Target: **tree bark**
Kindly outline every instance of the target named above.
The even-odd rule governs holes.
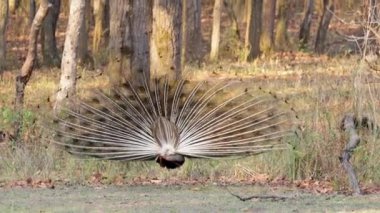
[[[49,11],[46,18],[45,18],[41,34],[42,36],[41,40],[43,52],[43,63],[48,66],[52,66],[59,67],[61,61],[57,47],[56,39],[55,35],[60,9],[60,4],[61,4],[60,0],[48,0],[50,1],[48,2],[52,4],[52,8]]]
[[[236,4],[236,2],[231,2],[231,0],[223,0],[224,8],[226,8],[226,9],[231,21],[231,26],[232,30],[236,33],[236,36],[239,40],[240,36],[240,33],[238,19],[233,7],[233,4]],[[237,3],[239,3],[238,1]]]
[[[152,27],[152,4],[151,0],[133,0],[132,10],[131,25],[131,39],[132,49],[130,70],[131,72],[131,77],[130,79],[138,85],[142,85],[146,79],[150,79],[150,42]]]
[[[97,52],[102,44],[106,44],[108,43],[109,33],[108,27],[109,19],[109,0],[94,0],[94,18],[95,24],[93,32],[93,39],[92,48],[93,52]]]
[[[15,124],[15,134],[16,140],[19,140],[19,136],[22,125],[23,118],[22,115],[25,88],[32,74],[35,65],[37,60],[37,47],[38,35],[40,31],[42,23],[48,12],[50,5],[47,0],[41,0],[40,6],[34,18],[31,28],[29,36],[29,41],[27,57],[26,58],[18,76],[16,78],[16,85],[15,106],[15,110],[18,115],[17,120]]]
[[[153,19],[152,26],[151,51],[151,73],[157,75],[168,75],[169,78],[176,79],[181,78],[181,55],[182,33],[182,0],[156,0],[153,4]]]
[[[213,23],[212,30],[211,43],[210,60],[214,61],[218,59],[219,50],[220,36],[220,31],[221,17],[222,5],[223,7],[222,1],[224,0],[215,0],[213,11]]]
[[[275,45],[277,50],[283,51],[288,49],[290,47],[288,35],[287,31],[288,25],[288,21],[290,9],[290,2],[285,0],[278,0],[278,18],[276,26],[275,41]]]
[[[183,46],[182,53],[182,63],[183,67],[187,62],[195,62],[199,64],[201,57],[201,44],[202,40],[201,27],[201,0],[184,0],[183,15],[183,40],[182,38],[183,43],[182,48]]]
[[[93,60],[88,49],[88,42],[91,19],[91,0],[85,0],[85,4],[84,19],[81,21],[83,22],[80,26],[80,38],[78,45],[79,45],[78,50],[78,55],[77,57],[79,65],[82,66],[89,65],[90,69],[92,69],[94,64],[93,65]]]
[[[231,5],[233,11],[238,22],[241,23],[246,21],[245,16],[246,18],[246,13],[245,15],[246,9],[246,5],[247,0],[224,0],[230,5]]]
[[[34,0],[29,0],[29,23],[31,26],[34,19],[36,12],[36,1]]]
[[[110,53],[109,73],[111,84],[116,86],[128,80],[133,84],[137,86],[143,84],[146,78],[150,78],[150,44],[152,20],[152,2],[149,0],[133,0],[131,1],[119,1],[110,2],[111,16],[109,49]]]
[[[263,53],[266,54],[270,53],[273,49],[274,43],[274,26],[275,20],[276,4],[276,0],[264,0],[263,17],[263,21],[261,38],[260,39],[260,48]]]
[[[306,6],[304,18],[302,23],[301,24],[300,28],[299,37],[300,47],[302,48],[306,46],[309,40],[310,34],[310,30],[312,19],[314,8],[314,0],[307,0],[307,4]]]
[[[8,1],[1,1],[0,4],[0,74],[3,69],[4,69],[6,60],[6,31],[8,19]]]
[[[111,85],[116,86],[122,84],[126,79],[127,75],[127,66],[129,69],[130,61],[130,56],[132,53],[132,45],[130,32],[131,30],[131,23],[130,19],[132,11],[131,6],[129,1],[119,0],[110,0],[110,28],[109,53],[109,62],[107,72]]]
[[[324,52],[325,50],[325,42],[330,22],[333,14],[332,13],[334,10],[334,5],[333,0],[325,0],[323,1],[324,7],[323,14],[322,14],[319,25],[316,38],[315,47],[315,52],[320,54]]]
[[[65,41],[64,46],[61,65],[61,76],[58,90],[56,98],[56,102],[54,108],[56,110],[60,109],[65,100],[69,99],[75,94],[76,82],[77,69],[79,49],[79,44],[83,31],[83,27],[85,19],[85,8],[86,0],[72,0],[70,3],[70,9]]]
[[[262,22],[263,0],[249,0],[248,18],[246,34],[245,42],[246,50],[246,61],[250,62],[257,58],[260,54],[260,41]]]

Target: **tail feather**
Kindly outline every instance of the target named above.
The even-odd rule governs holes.
[[[63,109],[63,115],[57,118],[55,142],[72,154],[112,160],[146,160],[155,159],[162,167],[173,168],[183,165],[184,160],[183,156],[209,158],[242,155],[257,154],[268,151],[286,148],[286,144],[281,139],[285,136],[291,134],[293,123],[291,110],[282,107],[279,101],[275,97],[268,95],[256,95],[247,89],[224,82],[213,84],[205,82],[192,83],[186,80],[170,81],[166,78],[160,78],[146,83],[141,87],[133,87],[130,82],[108,94],[99,91],[94,94],[92,99],[88,101],[79,101],[75,109]]]

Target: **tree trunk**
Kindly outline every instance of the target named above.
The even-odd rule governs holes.
[[[303,48],[306,46],[309,40],[310,34],[310,30],[312,19],[314,8],[314,0],[307,0],[307,4],[306,6],[304,18],[302,23],[301,24],[300,28],[299,37],[300,47]]]
[[[257,58],[260,54],[260,41],[262,22],[263,0],[249,0],[248,18],[246,34],[245,42],[246,50],[246,59],[248,62],[252,61]]]
[[[6,31],[8,19],[8,1],[1,1],[0,4],[0,60],[0,73],[5,68],[6,60]]]
[[[236,36],[239,40],[240,36],[240,33],[238,19],[236,13],[234,11],[233,4],[236,4],[236,2],[231,2],[231,0],[223,0],[224,8],[226,8],[226,9],[231,21],[231,26],[232,30],[236,33]]]
[[[34,19],[36,12],[36,4],[35,0],[29,0],[29,23],[31,26]]]
[[[195,62],[199,64],[201,57],[201,44],[202,40],[201,27],[201,0],[184,0],[183,15],[183,35],[182,63],[183,67],[187,62]]]
[[[91,13],[91,1],[89,0],[85,0],[85,7],[83,23],[80,26],[80,38],[78,45],[79,45],[78,50],[78,55],[77,57],[79,65],[83,66],[88,65],[89,65],[89,69],[93,69],[93,61],[88,49],[88,38],[90,26]]]
[[[109,33],[108,27],[109,19],[109,0],[94,0],[94,7],[93,5],[94,13],[94,18],[95,24],[93,32],[93,41],[92,48],[93,52],[97,52],[102,44],[106,44],[108,43]]]
[[[125,82],[127,76],[126,69],[130,64],[130,56],[132,53],[132,47],[130,35],[131,28],[130,24],[131,10],[131,6],[129,1],[119,0],[110,0],[110,28],[109,53],[109,62],[107,72],[111,85],[117,86]]]
[[[152,4],[151,0],[133,0],[132,10],[131,25],[131,39],[132,49],[130,71],[131,76],[130,79],[138,85],[143,85],[145,78],[149,79],[150,75],[150,42],[152,26]]]
[[[50,6],[47,0],[41,0],[40,6],[37,13],[34,18],[33,24],[32,24],[29,36],[29,40],[28,51],[27,56],[21,69],[20,74],[16,78],[16,85],[15,106],[15,110],[18,116],[15,125],[15,134],[16,140],[19,140],[20,131],[23,124],[22,123],[23,119],[22,114],[24,98],[24,94],[25,88],[32,74],[35,65],[37,60],[37,47],[38,35],[40,31],[42,23],[48,12]]]
[[[218,59],[219,50],[220,36],[220,28],[221,20],[222,2],[224,0],[215,0],[213,11],[213,23],[212,30],[211,43],[210,60],[214,61]]]
[[[247,0],[226,0],[229,1],[232,6],[234,13],[238,21],[239,22],[241,23],[247,20],[245,18],[246,4]]]
[[[333,0],[325,0],[323,1],[324,5],[324,8],[323,13],[321,17],[317,33],[315,45],[315,52],[320,54],[324,52],[325,46],[325,42],[330,22],[333,14],[332,13],[334,10],[334,5]]]
[[[288,25],[288,21],[290,9],[290,2],[285,0],[278,0],[278,20],[276,26],[275,43],[276,49],[282,51],[286,50],[290,47],[288,35],[287,31]]]
[[[110,55],[109,70],[108,68],[111,84],[116,86],[128,80],[133,84],[137,86],[143,84],[145,79],[150,77],[150,43],[152,20],[152,2],[149,0],[133,0],[129,2],[127,1],[110,1],[111,16],[110,29],[110,40],[109,45]]]
[[[64,46],[61,65],[61,77],[57,94],[56,101],[54,108],[55,110],[59,109],[62,105],[64,101],[70,98],[75,94],[76,82],[77,68],[79,49],[79,43],[81,40],[81,33],[83,33],[83,26],[85,22],[85,8],[86,0],[71,0],[70,3],[70,9],[65,41]]]
[[[266,54],[270,53],[273,49],[274,43],[274,26],[275,20],[276,4],[276,0],[264,0],[263,16],[263,20],[262,31],[260,42],[260,48],[263,53]]]
[[[43,52],[43,61],[45,65],[59,67],[60,63],[60,58],[57,46],[55,34],[60,10],[60,0],[49,0],[49,3],[51,3],[52,7],[49,11],[47,17],[45,18],[41,34],[42,36],[41,40]]]
[[[152,27],[151,50],[151,72],[156,75],[162,75],[167,74],[169,78],[177,79],[181,78],[181,59],[182,29],[182,0],[156,0],[153,4],[153,18]]]
[[[18,8],[20,4],[20,0],[3,0],[3,2],[8,1],[9,3],[9,11],[11,14],[15,14],[15,13]]]

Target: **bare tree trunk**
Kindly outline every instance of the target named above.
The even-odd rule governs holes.
[[[8,19],[8,1],[1,1],[0,4],[0,74],[1,72],[5,66],[6,58],[6,30]]]
[[[16,140],[19,140],[20,131],[23,124],[22,123],[23,119],[22,114],[24,98],[24,91],[27,84],[32,74],[37,58],[37,47],[38,35],[40,31],[42,23],[48,12],[50,6],[47,0],[41,0],[40,6],[34,18],[33,24],[32,24],[29,37],[28,53],[19,75],[16,78],[16,84],[15,107],[15,111],[17,112],[18,116],[17,120],[15,124],[15,134]]]
[[[183,67],[187,62],[195,62],[199,64],[201,57],[201,44],[202,40],[201,29],[201,0],[184,0],[183,15],[183,36],[182,63]]]
[[[247,26],[245,42],[246,50],[246,59],[248,62],[252,61],[257,58],[260,54],[260,41],[262,22],[263,0],[249,0],[249,7],[248,11],[249,11]]]
[[[307,0],[307,3],[304,18],[302,23],[301,24],[300,28],[299,37],[300,47],[302,48],[306,46],[308,42],[310,35],[310,28],[312,20],[312,17],[314,9],[314,0]]]
[[[86,0],[71,0],[70,3],[70,9],[65,41],[64,46],[61,65],[61,76],[55,104],[54,109],[57,110],[61,107],[64,101],[71,98],[75,94],[76,84],[77,66],[78,62],[79,46],[80,39],[82,35],[85,16],[85,8]]]
[[[221,17],[222,5],[223,7],[222,1],[224,0],[215,0],[213,12],[213,25],[212,30],[211,43],[210,60],[214,61],[218,59],[219,50],[220,36],[220,31]]]
[[[235,12],[234,11],[233,4],[236,4],[236,2],[231,2],[231,0],[223,0],[224,8],[226,8],[226,9],[231,21],[231,27],[233,31],[235,31],[237,39],[238,38],[240,38],[240,33],[238,19]]]
[[[332,13],[334,10],[334,5],[333,0],[325,0],[323,1],[324,5],[324,8],[323,13],[321,17],[320,22],[317,33],[315,45],[315,52],[318,53],[323,53],[325,48],[325,42],[330,22],[333,14]]]
[[[122,84],[126,79],[127,75],[126,70],[128,73],[127,66],[129,69],[130,63],[130,56],[132,53],[132,45],[130,32],[131,30],[131,22],[130,17],[132,12],[131,6],[129,1],[119,0],[110,0],[110,34],[109,47],[109,62],[107,70],[111,84],[115,86]]]
[[[55,35],[60,9],[60,0],[48,0],[50,1],[48,2],[52,4],[52,8],[49,11],[47,17],[45,18],[41,34],[42,36],[41,40],[43,52],[43,61],[45,65],[59,67],[61,61],[57,47],[56,39]]]
[[[110,40],[109,44],[110,56],[109,68],[108,70],[111,83],[116,86],[128,79],[133,84],[137,86],[144,83],[145,78],[149,78],[150,74],[150,44],[152,20],[152,2],[149,0],[133,0],[129,2],[121,0],[120,2],[116,1],[110,1],[111,16],[110,29]]]
[[[89,0],[85,0],[85,13],[84,11],[85,16],[81,25],[80,32],[81,30],[78,46],[79,44],[78,51],[78,64],[82,66],[89,65],[90,69],[92,69],[94,64],[93,65],[93,60],[88,49],[88,41],[90,25],[91,21],[90,22],[91,16],[91,1]]]
[[[34,19],[36,12],[36,4],[35,0],[29,0],[29,23],[31,26]]]
[[[246,13],[246,4],[247,0],[225,0],[230,2],[228,3],[231,5],[235,15],[238,21],[238,22],[242,23],[242,22],[246,21],[245,16],[246,16],[245,11]]]
[[[274,43],[274,26],[275,20],[276,4],[276,0],[264,0],[263,16],[263,20],[262,31],[260,42],[260,48],[263,53],[266,54],[270,53],[273,49]]]
[[[131,81],[138,85],[143,85],[145,78],[150,78],[150,42],[152,26],[152,4],[151,0],[133,0],[132,10],[131,25],[131,42],[132,46],[131,63],[130,69],[131,73]]]
[[[288,25],[288,21],[290,9],[290,2],[285,0],[278,0],[278,18],[276,26],[275,43],[276,49],[282,51],[286,50],[290,47],[288,35],[287,31]]]
[[[94,0],[94,18],[95,24],[93,34],[93,41],[92,48],[93,52],[97,52],[102,44],[106,44],[108,43],[109,33],[108,27],[109,19],[109,0]]]
[[[182,0],[156,0],[153,4],[153,18],[152,27],[151,50],[151,72],[156,75],[162,75],[167,74],[170,78],[181,79],[181,59],[182,29]]]

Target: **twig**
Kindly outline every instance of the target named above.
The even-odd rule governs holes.
[[[353,167],[349,161],[355,148],[359,145],[360,141],[360,138],[356,130],[356,124],[357,122],[354,116],[355,115],[346,115],[342,121],[342,129],[348,132],[350,138],[344,149],[341,157],[339,158],[342,164],[348,175],[350,182],[352,188],[354,192],[354,194],[359,195],[361,194],[361,190],[354,170]]]
[[[245,197],[243,197],[239,195],[233,193],[226,187],[224,188],[233,196],[239,199],[239,200],[244,202],[245,201],[255,199],[266,200],[268,199],[274,201],[283,201],[287,199],[288,197],[279,196],[271,195],[265,195],[259,196],[261,195],[256,195]]]

